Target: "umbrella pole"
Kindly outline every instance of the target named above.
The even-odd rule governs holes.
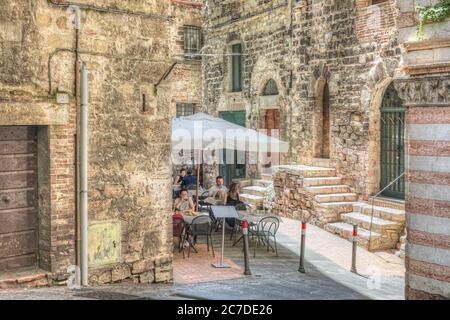
[[[198,212],[199,204],[199,188],[200,170],[200,153],[199,156],[199,161],[197,163],[197,173],[196,194],[196,212]],[[201,152],[200,150],[199,153]]]

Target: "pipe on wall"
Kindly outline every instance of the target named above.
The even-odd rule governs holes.
[[[79,203],[80,217],[80,227],[81,245],[80,252],[81,282],[82,286],[88,286],[88,100],[89,96],[88,89],[88,71],[85,63],[82,63],[80,73],[80,147],[79,151],[80,165],[80,173],[79,171],[80,179]]]
[[[165,15],[149,13],[144,12],[127,10],[123,9],[119,9],[108,7],[100,7],[95,5],[79,3],[75,2],[68,2],[60,0],[48,0],[48,3],[54,6],[62,8],[66,8],[70,6],[75,6],[81,9],[99,12],[108,13],[136,16],[145,18],[154,19],[165,21],[172,21],[174,17]]]

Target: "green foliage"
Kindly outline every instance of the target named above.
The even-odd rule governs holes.
[[[444,21],[450,17],[450,0],[440,0],[437,4],[433,6],[418,6],[416,9],[419,15],[419,24],[417,32],[417,38],[422,39],[424,35],[424,30],[425,24]]]

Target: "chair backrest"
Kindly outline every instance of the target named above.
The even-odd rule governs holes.
[[[209,215],[201,215],[199,216],[194,218],[191,224],[190,225],[190,233],[193,235],[206,235],[211,233],[213,225],[213,221]]]
[[[182,235],[185,225],[185,223],[183,219],[179,217],[173,217],[173,236],[174,236],[178,237]]]
[[[267,233],[270,235],[275,236],[278,230],[280,222],[279,218],[275,216],[269,216],[260,220],[257,227],[259,231],[264,231],[262,232]]]

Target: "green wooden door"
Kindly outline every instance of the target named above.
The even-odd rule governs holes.
[[[391,85],[387,90],[384,98],[381,110],[381,190],[387,186],[404,172],[405,168],[404,142],[405,122],[405,110],[399,97],[393,85]],[[401,199],[405,199],[405,179],[401,178],[391,186],[384,191],[381,195]]]
[[[231,184],[233,179],[240,179],[246,177],[246,164],[241,161],[238,161],[238,159],[245,159],[245,152],[228,150],[222,150],[223,161],[220,167],[220,175],[224,177],[224,181],[227,186]],[[225,120],[236,124],[245,127],[246,123],[246,111],[228,111],[226,112],[220,112],[219,117]],[[233,159],[227,159],[227,153],[228,155],[233,154]]]

